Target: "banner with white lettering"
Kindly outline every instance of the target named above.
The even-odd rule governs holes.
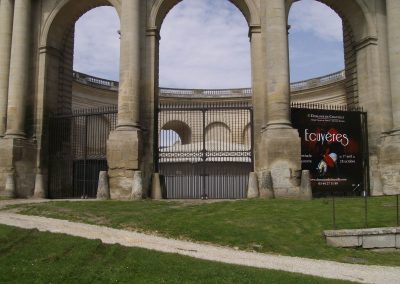
[[[292,119],[293,127],[298,129],[301,137],[302,165],[302,170],[310,170],[311,182],[314,197],[325,196],[331,193],[347,195],[355,195],[360,193],[363,186],[363,163],[362,134],[361,117],[359,112],[336,111],[328,110],[310,109],[292,108]]]

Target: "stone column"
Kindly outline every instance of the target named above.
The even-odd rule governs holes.
[[[290,115],[290,83],[289,62],[287,17],[285,0],[270,0],[265,2],[266,8],[266,39],[265,43],[266,51],[266,64],[267,80],[266,84],[267,92],[267,96],[265,108],[269,111],[265,112],[266,117],[266,123],[265,128],[273,129],[276,128],[291,128]]]
[[[400,132],[400,1],[396,0],[386,0],[387,10],[388,41],[389,45],[388,49],[389,55],[390,76],[391,94],[392,98],[393,124],[393,130]]]
[[[140,91],[140,71],[141,67],[140,38],[140,0],[122,0],[121,30],[120,67],[120,80],[118,102],[118,117],[117,130],[132,130],[140,128],[139,117]]]
[[[261,137],[261,130],[264,125],[265,109],[264,107],[265,103],[265,70],[263,50],[261,27],[259,26],[251,26],[250,29],[251,55],[252,71],[252,93],[253,115],[254,151],[255,165],[257,169],[260,159],[260,149],[259,149]]]
[[[25,138],[25,117],[29,75],[29,52],[30,46],[31,4],[31,0],[15,0],[14,11],[14,18],[12,40],[12,45],[10,65],[7,118],[7,127],[6,136],[9,138]]]
[[[13,0],[1,0],[0,3],[0,137],[4,136],[6,129],[6,125],[8,93],[9,75],[10,62],[11,50],[12,30],[13,20]]]
[[[140,18],[141,4],[141,0],[122,0],[121,27],[120,82],[118,102],[118,118],[117,129],[110,134],[107,146],[107,157],[109,168],[110,190],[112,199],[129,199],[131,192],[134,173],[139,169],[140,162],[141,144],[140,115],[139,110],[140,106],[141,76],[141,53],[140,49],[142,40],[141,35],[141,29],[142,27]]]
[[[297,130],[292,128],[290,120],[290,90],[287,18],[285,0],[270,0],[264,2],[265,20],[265,54],[266,74],[265,125],[261,136],[260,167],[257,172],[262,176],[263,172],[270,171],[272,177],[274,193],[276,197],[298,197],[299,193],[301,166],[300,157],[301,157],[300,138]]]
[[[144,82],[144,95],[141,101],[141,125],[146,131],[143,135],[143,149],[141,165],[141,169],[143,173],[143,189],[151,188],[152,175],[155,171],[157,162],[155,159],[158,144],[154,138],[157,137],[158,125],[157,109],[158,99],[158,71],[159,39],[159,30],[155,27],[146,27],[146,44],[145,69],[146,67]]]
[[[400,1],[396,0],[386,0],[387,27],[388,35],[388,49],[390,88],[392,102],[393,128],[390,132],[385,133],[382,137],[378,155],[380,178],[383,194],[400,194],[400,180],[398,176],[400,169],[400,28],[399,30],[400,24]]]

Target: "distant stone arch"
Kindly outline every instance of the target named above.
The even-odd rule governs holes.
[[[176,120],[172,120],[165,123],[161,128],[161,130],[165,130],[166,131],[171,130],[175,132],[179,136],[182,145],[189,144],[191,143],[192,137],[192,131],[188,124],[184,123],[186,122]]]
[[[224,143],[232,143],[232,132],[229,126],[226,124],[222,122],[213,122],[209,124],[208,124],[204,131],[205,131],[205,141],[216,141]]]

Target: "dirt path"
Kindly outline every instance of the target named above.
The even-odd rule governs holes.
[[[287,271],[328,278],[347,280],[365,283],[400,283],[400,268],[395,267],[377,266],[367,266],[341,263],[330,261],[283,256],[240,251],[229,248],[171,239],[140,233],[114,229],[106,227],[100,226],[77,223],[67,221],[35,216],[28,216],[2,211],[0,214],[0,223],[6,225],[29,229],[35,229],[55,233],[59,233],[91,239],[101,239],[104,243],[111,244],[118,244],[129,247],[137,247],[169,253],[175,253],[201,259],[254,267]],[[11,201],[0,201],[0,207],[6,204],[15,204]]]

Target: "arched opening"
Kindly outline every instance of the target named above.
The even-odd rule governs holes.
[[[158,141],[158,171],[165,176],[167,198],[244,198],[249,174],[252,170],[252,150],[239,147],[241,133],[232,133],[230,126],[237,128],[244,121],[250,121],[248,104],[251,100],[252,73],[251,68],[251,47],[249,37],[249,27],[258,25],[257,9],[252,6],[253,1],[243,0],[207,0],[203,1],[191,0],[156,0],[148,22],[147,36],[153,46],[154,57],[149,59],[154,61],[154,67],[151,71],[154,79],[154,96],[159,105],[158,122],[164,121],[164,117],[176,118],[183,117],[189,122],[192,130],[191,144],[184,144],[185,137],[171,125],[169,132],[161,129]],[[163,141],[167,139],[179,142],[180,137],[182,145],[175,147],[165,148]],[[229,97],[235,97],[236,104],[228,101]],[[160,31],[160,41],[154,31]],[[213,102],[205,102],[205,97]],[[163,87],[159,92],[159,86]]]
[[[248,35],[248,26],[245,19],[239,9],[226,0],[206,1],[184,0],[175,6],[167,15],[161,27],[160,54],[160,86],[171,88],[200,89],[226,89],[251,87],[250,46]]]
[[[223,142],[218,145],[223,145],[223,143],[232,143],[232,135],[231,130],[227,124],[220,122],[214,122],[210,124],[205,128],[205,138],[206,142]]]
[[[192,135],[190,127],[185,123],[181,121],[173,120],[175,121],[167,121],[161,129],[159,136],[159,145],[163,148],[172,146],[177,145],[183,145],[190,144]]]
[[[314,0],[302,0],[294,3],[290,10],[288,23],[290,27],[289,32],[290,61],[291,81],[295,82],[324,76],[344,69],[343,29],[342,20],[338,14],[326,5]]]
[[[289,19],[290,31],[289,37],[291,60],[291,81],[303,80],[317,77],[317,79],[310,81],[311,85],[318,85],[319,81],[328,80],[332,77],[343,78],[343,87],[346,99],[336,104],[344,104],[349,107],[366,106],[366,102],[362,102],[360,94],[368,84],[364,79],[365,68],[360,67],[365,64],[365,59],[360,57],[360,49],[366,49],[375,44],[375,33],[371,28],[371,20],[368,16],[367,9],[361,1],[307,0],[293,0],[291,4]],[[308,30],[308,38],[300,37]],[[343,74],[331,72],[340,71],[344,69]],[[315,59],[318,55],[320,62]],[[328,102],[334,104],[336,102]]]
[[[43,165],[39,166],[45,171],[48,166],[49,184],[49,198],[57,198],[96,197],[99,170],[107,170],[106,151],[106,143],[109,131],[115,127],[115,116],[107,109],[97,110],[102,104],[98,105],[89,99],[90,95],[73,96],[73,86],[78,79],[92,87],[102,89],[106,87],[97,77],[104,77],[112,79],[118,79],[118,61],[111,54],[109,42],[119,45],[119,40],[109,40],[110,35],[118,39],[119,19],[115,8],[102,6],[111,6],[119,3],[113,0],[73,1],[61,1],[48,17],[41,40],[39,72],[39,78],[45,80],[39,82],[39,99],[43,104],[38,107],[44,111],[38,115],[38,121],[42,121],[44,127],[49,126],[48,137],[39,140],[40,147],[49,149],[48,161],[43,159]],[[105,15],[114,17],[114,25],[101,27],[101,18]],[[74,67],[79,71],[90,74],[74,73]],[[119,53],[119,47],[115,45],[112,49]],[[107,47],[103,51],[99,46]]]

